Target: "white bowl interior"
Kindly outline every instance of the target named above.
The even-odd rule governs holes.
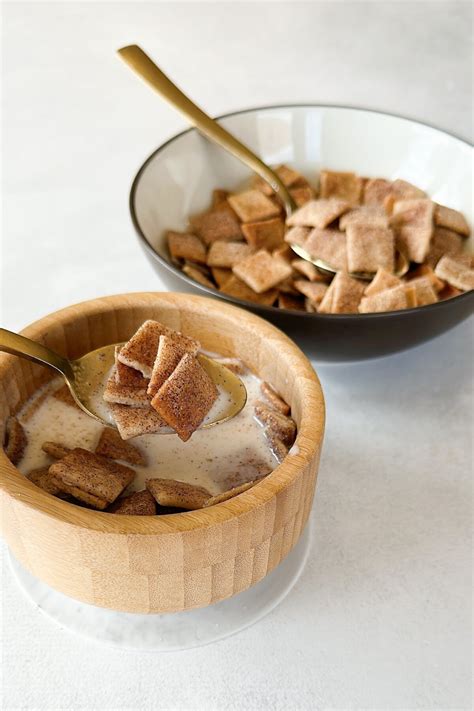
[[[296,106],[290,107],[255,109],[223,118],[219,121],[269,164],[288,163],[305,174],[311,182],[316,182],[318,171],[322,168],[350,171],[370,177],[402,178],[425,190],[435,201],[462,211],[472,226],[472,195],[471,148],[465,143],[439,130],[406,119],[370,111],[337,107]],[[208,208],[213,188],[235,189],[252,175],[243,164],[199,135],[193,130],[173,139],[156,153],[144,168],[136,185],[134,202],[137,221],[144,236],[158,253],[167,258],[164,236],[166,229],[185,230],[189,215]]]

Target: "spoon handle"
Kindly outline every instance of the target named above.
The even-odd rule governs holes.
[[[70,362],[66,359],[43,345],[6,329],[0,328],[0,350],[32,361],[41,365],[50,367],[58,371],[66,377],[66,379],[73,381],[74,377],[73,371]]]
[[[289,192],[284,185],[277,174],[247,147],[203,111],[184,94],[158,67],[144,51],[138,45],[131,45],[119,49],[118,53],[125,62],[145,81],[176,109],[184,115],[188,121],[209,139],[223,148],[233,155],[261,177],[270,185],[283,204],[288,217],[295,208],[295,204]]]

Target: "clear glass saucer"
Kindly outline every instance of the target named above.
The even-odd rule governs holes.
[[[177,651],[205,645],[237,633],[255,623],[271,611],[286,597],[297,581],[306,563],[311,543],[311,529],[309,521],[296,546],[279,566],[256,585],[241,593],[221,602],[199,609],[176,613],[147,615],[114,611],[79,602],[54,590],[25,570],[10,553],[10,563],[15,577],[21,589],[40,611],[62,627],[89,639],[109,646],[138,651]]]

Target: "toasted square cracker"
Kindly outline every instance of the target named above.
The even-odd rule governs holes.
[[[131,387],[146,389],[148,385],[149,379],[144,377],[141,372],[122,363],[121,363],[118,357],[122,346],[115,346],[115,378],[117,383]]]
[[[317,304],[316,304],[306,297],[305,299],[304,306],[304,310],[309,313],[317,313],[319,309]],[[329,288],[328,286],[328,290],[329,292]]]
[[[307,239],[311,231],[311,228],[300,226],[296,226],[289,229],[286,233],[284,237],[284,241],[289,244],[294,244],[304,248]]]
[[[179,363],[181,359],[187,352],[196,355],[198,351],[198,346],[197,342],[190,345],[185,341],[181,341],[162,334],[159,340],[158,350],[147,391],[149,396],[153,397],[172,373]]]
[[[325,170],[321,170],[320,175],[320,194],[321,198],[337,198],[346,201],[352,205],[360,204],[362,191],[362,179],[354,173],[348,172],[340,172]]]
[[[240,279],[236,276],[232,275],[219,290],[223,293],[236,298],[267,306],[272,306],[274,303],[278,295],[278,289],[269,289],[268,291],[258,294]]]
[[[373,227],[358,223],[348,225],[346,231],[347,257],[348,271],[356,273],[361,272],[370,272],[375,273],[380,267],[392,273],[395,266],[395,240],[392,230],[381,227]]]
[[[226,209],[227,205],[227,200],[211,211],[205,212],[191,217],[190,220],[191,227],[198,237],[208,246],[214,241],[219,240],[237,241],[242,239],[242,234],[238,218],[232,210]]]
[[[402,179],[395,179],[391,185],[391,192],[396,200],[403,200],[422,199],[426,197],[426,192],[409,182]]]
[[[243,361],[239,358],[231,357],[224,357],[218,356],[213,359],[223,365],[236,374],[242,375],[247,373],[247,367]]]
[[[210,497],[204,505],[206,508],[229,500],[250,489],[265,477],[261,477],[252,481],[241,484],[240,485],[219,494]]]
[[[364,291],[364,296],[370,296],[379,292],[403,284],[400,278],[382,268],[379,268],[374,277]]]
[[[288,188],[298,183],[302,180],[305,180],[301,173],[283,164],[275,168],[275,171],[284,185]],[[252,188],[259,190],[269,196],[274,194],[274,192],[270,185],[263,179],[256,175],[252,182]]]
[[[428,305],[438,301],[438,297],[428,276],[422,276],[413,279],[408,282],[409,286],[415,289],[416,297],[416,306],[422,306]]]
[[[252,189],[240,193],[234,194],[229,196],[228,201],[242,222],[246,223],[266,220],[277,216],[281,213],[279,206],[259,190]]]
[[[431,266],[427,264],[422,264],[408,274],[408,279],[415,279],[419,277],[428,277],[432,287],[436,293],[440,292],[445,286],[445,282],[438,278],[435,274]]]
[[[27,438],[24,428],[16,417],[10,416],[6,421],[4,441],[4,450],[6,455],[13,465],[17,465],[22,459],[27,443]]]
[[[447,283],[442,290],[438,295],[439,300],[444,300],[458,296],[463,293],[463,291],[454,287]]]
[[[294,277],[299,275],[292,271],[292,274],[284,280],[278,284],[279,294],[285,294],[294,296],[299,297],[299,291],[295,288],[294,283]]]
[[[300,297],[295,296],[292,294],[283,293],[281,292],[278,296],[278,307],[284,309],[300,311],[306,311],[305,307],[304,302]]]
[[[242,231],[249,246],[256,249],[266,248],[269,252],[282,245],[285,232],[285,226],[283,221],[280,217],[276,217],[268,220],[247,223],[242,225]]]
[[[134,470],[81,448],[75,448],[63,458],[50,466],[49,471],[53,478],[53,482],[64,492],[70,494],[76,498],[101,510],[105,509],[108,504],[112,503],[133,480],[135,476]]]
[[[331,278],[326,274],[324,274],[320,271],[310,262],[304,259],[294,259],[291,261],[291,265],[294,270],[305,277],[312,282],[318,282],[323,283],[327,282]]]
[[[327,283],[315,282],[310,282],[306,280],[296,280],[294,283],[297,290],[310,300],[313,304],[317,305],[321,303],[327,291],[328,287]]]
[[[229,194],[228,191],[221,189],[214,189],[212,192],[211,210],[226,202]]]
[[[117,499],[107,510],[107,512],[122,515],[138,515],[149,516],[156,515],[156,501],[150,492],[146,488],[145,490],[134,492],[124,497]]]
[[[217,240],[218,241],[213,242],[209,250],[207,264],[211,267],[224,267],[231,268],[235,264],[251,254],[253,249],[245,242],[233,242]]]
[[[292,274],[292,269],[290,265],[282,259],[276,258],[271,255],[265,250],[260,250],[240,262],[233,267],[233,273],[258,294],[265,292],[274,287]]]
[[[170,253],[174,259],[185,259],[200,263],[206,263],[206,248],[202,241],[195,235],[188,233],[180,233],[172,231],[168,231],[166,236]]]
[[[224,285],[228,279],[232,276],[232,270],[227,268],[213,267],[211,270],[212,276],[218,288]]]
[[[445,256],[437,263],[435,270],[435,275],[455,288],[467,291],[474,289],[474,269],[466,265],[464,262],[449,256]]]
[[[152,407],[146,408],[134,408],[126,405],[114,404],[109,404],[109,409],[122,439],[126,440],[146,434],[154,434],[169,428],[164,421]]]
[[[280,412],[284,415],[288,415],[290,412],[290,407],[281,397],[271,386],[270,384],[265,381],[261,383],[260,389],[262,394],[272,408]]]
[[[49,466],[33,469],[26,476],[27,479],[51,495],[60,497],[60,498],[64,497],[59,487],[54,482],[53,477],[49,472]]]
[[[470,233],[470,228],[463,214],[451,208],[437,204],[435,204],[434,215],[434,221],[436,226],[448,229],[467,237]]]
[[[114,368],[106,383],[103,393],[103,399],[108,403],[114,403],[128,405],[135,407],[149,407],[150,398],[148,397],[146,384],[144,387],[135,387],[117,382],[115,368]]]
[[[288,454],[289,449],[275,434],[271,429],[265,428],[264,433],[271,451],[278,463],[280,465]]]
[[[460,254],[462,254],[464,242],[463,237],[454,231],[439,227],[435,227],[433,236],[427,256],[425,261],[434,268],[443,255],[447,255],[455,258]]]
[[[121,348],[118,358],[121,362],[130,367],[140,371],[145,377],[150,378],[157,354],[160,336],[165,335],[179,343],[184,347],[190,350],[201,347],[198,341],[179,332],[175,331],[156,321],[152,320],[147,320],[142,325],[125,345]]]
[[[416,301],[410,301],[416,294],[414,287],[408,287],[404,282],[403,284],[384,290],[380,291],[370,296],[365,296],[361,301],[359,305],[359,313],[383,312],[406,309],[416,305]],[[411,288],[411,298],[410,295],[410,288]]]
[[[350,202],[336,198],[329,198],[327,199],[317,199],[309,201],[295,211],[287,220],[287,225],[291,227],[297,226],[308,227],[314,227],[323,229],[350,209],[351,207]]]
[[[192,355],[186,352],[173,372],[152,399],[152,406],[169,426],[176,431],[181,440],[186,441],[190,438],[194,431],[199,428],[218,396],[218,391],[214,383],[197,359]]]
[[[50,441],[46,441],[41,445],[41,449],[47,454],[55,459],[61,459],[65,457],[72,449],[62,444]]]
[[[295,254],[289,245],[284,243],[279,247],[272,251],[272,256],[275,257],[281,258],[290,263],[295,258]]]
[[[392,182],[385,179],[377,178],[370,178],[365,183],[363,191],[363,204],[370,206],[376,206],[383,207],[385,199],[388,196],[392,193]]]
[[[67,384],[63,384],[63,385],[52,393],[53,397],[63,403],[72,407],[77,407],[75,408],[80,409],[76,403],[71,393]]]
[[[198,283],[208,288],[215,288],[211,280],[200,270],[194,266],[188,263],[183,266],[182,270],[185,274]]]
[[[195,510],[203,507],[211,496],[210,492],[203,487],[171,479],[155,478],[146,480],[146,486],[157,502],[161,506],[170,507],[174,507],[187,510]]]
[[[363,295],[365,287],[365,283],[351,277],[345,272],[338,272],[331,283],[332,290],[331,305],[331,309],[330,313],[357,313],[359,304]],[[322,301],[318,310],[322,312]]]
[[[125,461],[133,465],[146,466],[147,462],[145,456],[138,448],[123,440],[116,429],[109,427],[105,427],[102,431],[97,445],[95,451],[96,454],[110,459]]]
[[[397,246],[401,249],[410,261],[422,263],[428,255],[434,228],[433,223],[434,205],[432,200],[422,198],[397,201],[394,205],[394,212],[390,222],[391,226],[394,230],[396,235]]]
[[[273,435],[278,437],[286,446],[292,446],[296,436],[296,425],[293,419],[267,406],[264,402],[256,401],[254,408],[255,417],[259,422],[271,431]]]
[[[388,228],[389,224],[389,219],[386,213],[382,208],[371,206],[359,206],[344,214],[339,221],[339,230],[346,230],[351,225],[363,225],[370,227]]]
[[[321,302],[317,308],[315,304],[307,298],[306,307],[307,311],[312,312],[316,311],[320,313],[332,313],[332,307],[335,289],[335,278],[333,278],[327,289]]]
[[[297,207],[301,207],[311,200],[315,199],[316,195],[314,190],[308,185],[300,187],[295,187],[289,190],[290,194],[294,201]]]
[[[324,261],[334,269],[338,271],[347,271],[347,245],[346,234],[337,230],[331,229],[324,229],[314,228],[310,233],[305,243],[304,248],[313,259],[319,259]]]

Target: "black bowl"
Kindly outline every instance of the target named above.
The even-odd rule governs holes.
[[[304,351],[308,356],[324,362],[346,362],[383,356],[410,348],[436,337],[466,319],[474,310],[474,290],[453,298],[423,307],[385,313],[336,315],[307,313],[258,305],[222,294],[215,290],[201,285],[188,277],[166,257],[166,252],[158,253],[148,238],[137,214],[137,194],[143,174],[149,164],[156,159],[163,150],[187,134],[195,133],[195,129],[190,129],[175,136],[152,153],[139,170],[133,182],[130,195],[130,208],[132,220],[141,245],[148,259],[168,290],[201,294],[222,299],[249,310],[267,319],[289,335]],[[228,114],[218,118],[228,118],[250,113],[309,108],[312,104],[299,107],[266,107]],[[404,123],[408,120],[377,112],[341,107],[324,107],[313,105],[314,110],[328,109],[363,113],[391,118]],[[426,125],[410,121],[415,127]]]

